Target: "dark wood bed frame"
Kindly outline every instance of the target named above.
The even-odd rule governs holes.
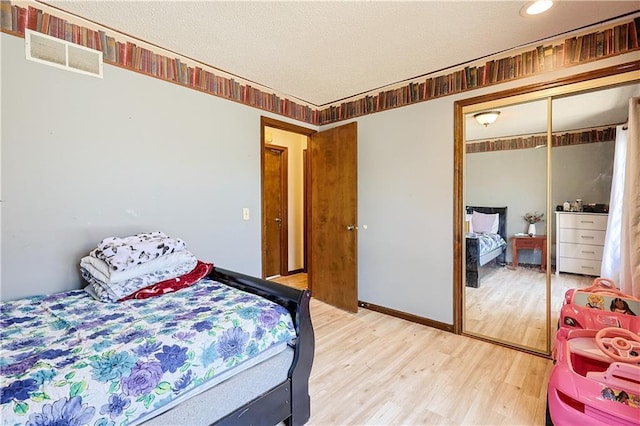
[[[495,260],[500,265],[506,264],[506,245],[501,251],[497,251],[491,259],[486,259],[481,264],[480,254],[479,239],[466,237],[466,286],[475,288],[479,287],[482,271],[482,267],[491,261]],[[506,242],[507,241],[506,232],[506,223],[507,207],[494,207],[466,206],[466,213],[471,215],[473,211],[488,214],[499,213],[499,221],[498,232]]]
[[[314,333],[311,321],[309,306],[310,290],[300,290],[258,278],[218,268],[214,268],[210,274],[209,278],[248,292],[264,297],[277,303],[284,307],[291,313],[298,337],[295,344],[293,361],[288,373],[287,380],[221,419],[217,420],[211,424],[220,425],[275,425],[283,421],[288,425],[304,425],[310,418],[309,378],[313,361],[315,345]]]

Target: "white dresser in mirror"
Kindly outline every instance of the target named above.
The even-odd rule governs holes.
[[[608,214],[601,213],[565,212],[559,211],[556,214],[556,276],[561,272],[566,272],[596,276],[600,275],[605,236],[608,218]]]

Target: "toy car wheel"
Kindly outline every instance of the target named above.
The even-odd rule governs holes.
[[[546,409],[545,426],[554,426],[553,422],[551,418],[548,400],[548,396],[547,398]]]

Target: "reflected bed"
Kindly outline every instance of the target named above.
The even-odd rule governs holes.
[[[473,212],[481,213],[487,215],[498,214],[498,218],[497,233],[489,233],[469,232],[465,235],[466,249],[466,286],[475,288],[479,287],[483,269],[491,264],[504,265],[506,261],[506,221],[507,207],[496,207],[466,206],[466,215],[473,215]]]

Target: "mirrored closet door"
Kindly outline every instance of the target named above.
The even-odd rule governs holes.
[[[466,257],[466,283],[464,291],[464,329],[467,333],[544,352],[547,344],[546,319],[546,279],[543,254],[546,243],[546,229],[544,225],[547,189],[546,120],[547,100],[535,100],[497,107],[500,114],[496,121],[487,125],[478,122],[476,111],[465,114],[464,196],[467,233],[465,237]],[[492,219],[504,222],[505,227],[492,230],[486,224]],[[483,254],[489,246],[496,246],[494,257]],[[476,280],[469,279],[478,269]]]
[[[563,224],[579,215],[593,220],[595,228],[605,222],[610,194],[615,128],[626,120],[628,98],[640,95],[640,71],[625,71],[620,67],[578,76],[563,83],[554,82],[550,87],[523,88],[456,102],[456,118],[454,247],[455,283],[455,329],[463,334],[546,356],[551,353],[552,340],[565,289],[589,285],[595,276],[600,275],[600,249],[597,243],[606,230],[597,229],[589,247],[576,247],[570,233],[563,231]],[[481,124],[477,114],[490,111],[499,113],[494,122]],[[503,247],[486,248],[496,242]],[[576,260],[581,255],[594,259]]]
[[[628,117],[629,99],[640,96],[640,84],[633,82],[555,97],[552,104],[552,124],[553,134],[551,156],[552,173],[551,200],[553,220],[551,230],[552,235],[550,248],[554,270],[551,280],[552,318],[557,318],[566,289],[588,286],[601,272],[611,197],[616,141]]]

